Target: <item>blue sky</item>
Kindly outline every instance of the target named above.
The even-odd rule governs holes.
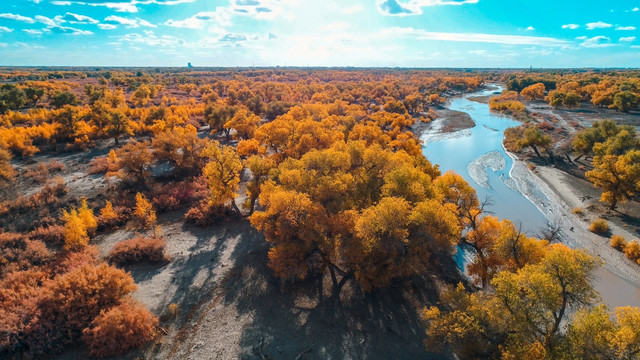
[[[190,62],[197,66],[354,66],[446,67],[640,67],[640,0],[570,0],[511,0],[312,0],[1,0],[0,5],[0,65],[183,66]]]

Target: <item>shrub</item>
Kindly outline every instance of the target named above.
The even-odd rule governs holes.
[[[190,222],[200,226],[203,226],[221,223],[226,218],[234,215],[235,214],[229,207],[219,204],[212,204],[207,200],[203,200],[192,207],[185,215],[185,219]]]
[[[44,242],[49,245],[60,245],[64,243],[64,226],[60,225],[52,225],[48,226],[41,226],[30,232],[28,236],[33,239],[40,240]]]
[[[49,169],[45,163],[39,163],[38,165],[31,168],[27,169],[24,173],[25,178],[33,179],[37,183],[46,183],[49,178]]]
[[[156,214],[151,203],[143,194],[137,192],[136,197],[136,203],[133,215],[137,223],[144,228],[148,228],[155,224],[157,219]]]
[[[603,219],[599,218],[592,221],[589,227],[589,231],[600,235],[605,234],[609,232],[609,228],[608,223]]]
[[[108,157],[104,156],[102,157],[97,157],[92,160],[89,165],[89,168],[88,173],[91,174],[106,174],[109,170],[109,161]]]
[[[193,183],[186,181],[175,183],[170,183],[154,191],[157,195],[153,196],[153,204],[155,208],[161,212],[175,210],[182,208],[194,200],[196,193],[196,188]]]
[[[572,209],[572,213],[578,216],[582,217],[584,215],[584,211],[583,209],[579,207],[576,207]]]
[[[32,240],[20,234],[14,233],[0,233],[0,276],[12,271],[27,270],[33,267],[44,265],[51,257],[50,253],[43,242],[38,240]]]
[[[88,233],[93,234],[97,228],[97,221],[94,215],[93,210],[88,207],[86,199],[82,199],[81,206],[77,211],[79,216],[82,220]]]
[[[149,238],[139,237],[117,243],[111,251],[107,259],[111,263],[119,265],[124,265],[133,263],[144,262],[142,261],[153,263],[163,262],[167,260],[165,254],[166,242],[161,238],[155,237]]]
[[[614,248],[620,251],[624,251],[627,245],[626,239],[622,236],[618,235],[612,235],[610,241],[610,245]]]
[[[83,329],[87,328],[95,317],[99,315],[102,310],[106,310],[121,303],[123,298],[137,288],[130,275],[122,270],[103,263],[97,266],[87,264],[77,267],[66,273],[57,276],[45,284],[42,290],[42,299],[38,303],[38,314],[34,314],[35,322],[26,334],[22,334],[25,347],[32,357],[37,357],[53,351],[61,351],[68,344],[72,343],[81,337]]]
[[[624,252],[626,257],[633,261],[640,259],[640,245],[636,240],[629,242],[625,248],[624,247]]]
[[[156,334],[157,318],[142,305],[133,301],[129,301],[121,304],[108,310],[102,310],[98,316],[93,320],[89,328],[83,330],[83,339],[89,349],[91,356],[98,357],[105,357],[123,354],[152,340]]]

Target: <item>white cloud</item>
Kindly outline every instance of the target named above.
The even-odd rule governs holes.
[[[35,15],[35,20],[48,26],[55,26],[60,24],[61,23],[65,22],[63,18],[60,16],[55,17],[57,18],[51,19],[50,18],[40,15]]]
[[[77,24],[97,24],[99,21],[92,18],[84,15],[80,15],[72,13],[67,12],[65,16],[64,15],[64,20],[70,22],[68,23]]]
[[[637,12],[640,11],[640,8],[638,7],[636,7],[632,9],[633,12]]]
[[[45,29],[42,31],[55,33],[57,34],[76,35],[92,35],[93,33],[94,32],[64,26],[56,25],[57,26],[52,26],[48,27]]]
[[[138,18],[134,19],[126,18],[114,15],[110,15],[104,19],[104,24],[115,26],[113,27],[107,27],[107,29],[113,29],[117,25],[124,25],[130,28],[137,28],[141,26],[148,27],[158,27],[152,24],[145,20]]]
[[[535,31],[535,28],[532,26],[527,27],[525,30],[528,31]]]
[[[616,30],[621,31],[632,31],[636,30],[636,27],[634,26],[620,26],[616,27]]]
[[[631,36],[627,37],[621,37],[619,38],[619,42],[632,42],[636,40],[636,37],[634,36]]]
[[[603,36],[596,36],[591,38],[583,37],[577,39],[584,40],[580,45],[580,46],[588,48],[599,48],[606,47],[615,46],[615,44],[612,44],[609,37]]]
[[[586,26],[587,30],[601,29],[614,27],[612,26],[614,25],[600,21],[596,22],[587,23]]]
[[[102,24],[102,23],[97,25],[100,29],[107,30],[112,30],[117,28],[117,26],[116,25],[108,24]]]
[[[203,29],[207,24],[211,23],[222,27],[230,25],[230,15],[226,9],[222,10],[219,7],[216,11],[210,12],[200,12],[184,20],[168,20],[165,25],[173,27],[196,29]]]
[[[426,7],[442,5],[452,5],[475,4],[480,0],[410,0],[406,1],[394,0],[377,0],[378,11],[385,15],[399,16],[418,15],[422,14],[422,8]]]
[[[579,28],[581,26],[577,24],[566,24],[561,26],[562,29],[567,29],[574,30]]]
[[[364,7],[361,5],[357,4],[349,7],[346,7],[342,8],[340,12],[343,14],[352,14],[360,12],[364,10]]]
[[[78,5],[82,5],[98,7],[105,7],[113,10],[117,12],[125,12],[134,13],[138,12],[138,5],[158,4],[159,5],[175,5],[185,3],[190,3],[197,0],[132,0],[128,2],[94,2],[71,1],[61,0],[51,1],[51,4],[61,6]]]
[[[29,23],[35,23],[35,20],[32,18],[23,16],[18,14],[6,13],[2,13],[1,15],[0,13],[0,18],[1,18],[18,21]]]
[[[23,32],[27,33],[31,35],[40,35],[44,33],[40,30],[34,29],[23,29]]]
[[[13,29],[7,27],[1,26],[0,27],[0,33],[3,32],[13,32]]]
[[[482,34],[483,33],[456,33],[434,32],[429,32],[422,30],[409,27],[395,27],[384,29],[381,33],[394,36],[410,36],[422,40],[450,41],[455,42],[467,42],[490,43],[513,45],[529,45],[552,46],[567,46],[569,42],[562,40],[553,38],[545,37],[510,35]]]

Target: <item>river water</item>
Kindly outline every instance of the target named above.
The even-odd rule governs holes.
[[[451,136],[447,136],[430,141],[428,139],[423,147],[423,154],[433,163],[439,165],[442,172],[452,170],[464,177],[467,182],[475,188],[480,200],[488,198],[492,201],[489,211],[498,217],[511,220],[530,236],[538,236],[547,226],[547,219],[534,203],[517,190],[509,176],[513,163],[512,158],[506,154],[502,144],[504,129],[521,125],[509,117],[490,112],[488,104],[471,101],[467,97],[490,95],[503,89],[492,88],[464,96],[451,98],[449,109],[468,113],[476,124],[473,128],[457,132]],[[595,273],[594,287],[601,293],[603,302],[611,308],[618,306],[640,306],[640,289],[604,268],[598,268]],[[470,260],[470,254],[460,251],[456,255],[456,260],[461,267]]]

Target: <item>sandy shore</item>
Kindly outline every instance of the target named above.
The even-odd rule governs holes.
[[[473,128],[476,124],[467,113],[446,109],[438,109],[437,112],[439,116],[434,120],[428,123],[417,122],[412,126],[411,131],[426,144],[426,143],[440,140],[448,138],[460,137],[468,135],[469,133],[468,129]]]
[[[640,288],[640,267],[624,257],[621,253],[611,247],[608,238],[592,233],[588,230],[589,222],[598,216],[587,211],[582,218],[572,213],[572,209],[576,207],[583,207],[582,193],[578,193],[573,186],[569,185],[569,181],[575,181],[579,179],[567,179],[568,175],[557,169],[549,167],[538,167],[534,173],[521,161],[512,154],[508,153],[514,160],[514,164],[509,176],[514,179],[519,191],[532,201],[543,213],[551,224],[559,227],[559,237],[562,242],[572,247],[586,249],[599,258],[604,262],[603,267]],[[623,228],[610,223],[611,233],[621,235],[628,239],[633,239],[634,235]]]

